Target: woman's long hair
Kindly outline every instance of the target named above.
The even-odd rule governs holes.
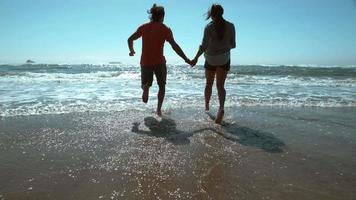
[[[147,11],[147,13],[151,16],[149,17],[151,21],[158,22],[160,21],[163,16],[164,18],[165,13],[164,8],[163,6],[158,6],[155,4],[154,3],[150,10]]]
[[[206,21],[207,20],[211,18],[214,18],[213,23],[213,25],[217,33],[218,37],[220,40],[224,37],[225,29],[225,21],[223,17],[224,10],[222,6],[218,4],[213,4],[210,9],[207,13]]]

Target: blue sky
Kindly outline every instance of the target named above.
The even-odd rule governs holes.
[[[237,31],[237,48],[232,51],[232,64],[311,64],[334,65],[347,65],[356,64],[356,0],[223,0],[219,1],[193,0],[150,1],[142,0],[0,0],[0,63],[21,63],[30,58],[41,63],[106,63],[112,61],[120,61],[124,63],[139,63],[141,46],[141,40],[135,41],[136,57],[128,57],[127,39],[136,29],[139,25],[148,21],[148,16],[146,12],[154,2],[164,6],[166,11],[165,23],[172,29],[175,39],[189,57],[193,57],[201,41],[205,24],[204,14],[212,3],[221,3],[225,9],[224,17],[235,24]],[[165,53],[168,63],[180,63],[184,62],[173,52],[168,42],[165,47]]]

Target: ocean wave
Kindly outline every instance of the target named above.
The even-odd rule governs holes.
[[[323,86],[338,87],[342,86],[351,87],[356,86],[356,78],[352,77],[337,78],[329,77],[317,77],[289,76],[275,75],[274,76],[268,75],[248,75],[229,73],[226,83],[234,83],[238,85],[280,85],[291,86],[295,85],[304,86]],[[140,78],[140,72],[136,71],[95,71],[97,72],[85,73],[49,73],[27,72],[5,72],[7,73],[0,72],[0,81],[12,80],[17,82],[50,81],[58,82],[67,81],[80,81],[84,82],[101,81],[116,79],[128,80],[126,79],[139,80]],[[169,81],[198,81],[205,82],[205,74],[199,71],[187,73],[183,72],[176,72],[172,73],[168,73],[168,77]]]
[[[287,76],[310,77],[331,77],[338,78],[351,77],[356,78],[356,66],[311,66],[306,65],[296,66],[274,65],[262,66],[264,65],[237,65],[235,66],[231,66],[230,74],[237,75],[274,76]],[[4,76],[20,74],[17,76],[19,76],[25,72],[40,73],[58,73],[77,74],[102,72],[118,72],[131,71],[140,72],[140,67],[137,65],[125,65],[121,64],[117,65],[96,65],[88,64],[74,65],[42,64],[31,64],[29,65],[0,65],[0,77]],[[200,66],[193,68],[187,65],[168,65],[168,73],[173,75],[178,73],[191,74],[204,74],[204,70],[203,66]]]
[[[0,76],[2,75],[3,76],[7,74],[5,73],[21,73],[25,72],[40,73],[61,73],[74,74],[81,73],[79,74],[86,73],[93,73],[103,71],[136,71],[138,67],[137,66],[129,65],[116,65],[108,64],[102,65],[82,64],[78,65],[60,64],[62,65],[56,64],[26,64],[24,65],[0,65]]]
[[[312,97],[298,98],[283,98],[279,97],[269,98],[254,98],[240,97],[239,99],[235,98],[227,99],[226,105],[228,106],[267,106],[290,107],[319,107],[323,108],[330,107],[356,107],[356,100],[352,100],[348,99],[349,100],[338,98],[318,98]]]
[[[0,72],[0,78],[9,78],[19,82],[28,81],[32,82],[33,81],[80,81],[84,82],[93,81],[100,81],[106,79],[118,79],[116,78],[125,79],[137,79],[141,76],[138,72],[128,71],[96,71],[98,72],[84,73],[41,73],[27,72],[15,73],[11,72],[3,73]]]
[[[90,102],[83,100],[79,100],[63,102],[47,102],[45,103],[39,102],[21,103],[16,106],[6,105],[0,105],[0,116],[5,117],[9,116],[30,115],[53,114],[57,114],[77,112],[103,112],[120,111],[129,109],[150,110],[154,110],[156,98],[147,105],[143,105],[139,97],[117,101],[104,101]],[[314,98],[308,97],[300,99],[274,97],[276,98],[263,98],[242,96],[238,97],[229,97],[226,99],[225,108],[230,109],[246,106],[256,106],[289,107],[318,107],[322,108],[333,107],[356,107],[356,100],[336,98]],[[167,98],[165,105],[166,109],[175,108],[188,108],[192,106],[203,109],[203,98],[189,98],[179,100],[172,98],[171,99]],[[212,106],[218,104],[216,99],[211,101]]]
[[[289,86],[308,86],[313,87],[317,86],[332,87],[356,87],[356,79],[352,78],[336,79],[328,77],[306,77],[284,76],[265,76],[243,75],[236,76],[232,75],[228,75],[227,83],[234,83],[238,85],[254,85]]]
[[[111,111],[134,108],[145,108],[140,99],[141,92],[140,69],[137,65],[31,65],[12,66],[2,65],[0,69],[0,116],[5,116],[39,114],[50,114],[89,111]],[[275,66],[232,66],[225,84],[227,93],[226,107],[247,106],[293,106],[302,107],[306,106],[325,107],[356,107],[356,101],[356,68],[332,67]],[[186,65],[167,65],[168,73],[165,106],[180,107],[196,105],[203,106],[204,98],[203,93],[205,85],[205,75],[203,66],[192,68]],[[152,87],[149,106],[154,108],[157,101],[156,96],[158,88],[155,82]],[[214,85],[212,102],[217,105],[216,89]]]
[[[238,75],[257,75],[268,76],[266,75],[273,76],[271,75],[278,76],[289,76],[310,77],[341,77],[339,78],[348,77],[356,77],[356,67],[314,67],[292,66],[257,66],[259,65],[253,66],[246,66],[240,65],[242,66],[235,66],[231,67],[231,73]]]

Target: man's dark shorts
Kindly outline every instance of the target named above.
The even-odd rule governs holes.
[[[166,83],[167,72],[166,65],[165,63],[161,64],[160,64],[152,66],[141,66],[141,82],[142,86],[146,85],[147,84],[148,86],[152,86],[153,78],[153,74],[155,74],[157,83],[160,86],[164,86]]]
[[[217,67],[219,67],[225,69],[227,71],[231,70],[230,69],[230,59],[227,63],[221,66],[215,66],[211,65],[205,61],[204,68],[208,70],[216,71]]]

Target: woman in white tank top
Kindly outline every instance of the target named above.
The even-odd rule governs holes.
[[[224,86],[227,75],[230,68],[230,50],[236,47],[235,36],[235,29],[234,25],[223,18],[223,13],[224,11],[221,5],[213,4],[207,14],[207,20],[212,19],[211,23],[208,23],[204,30],[204,35],[203,40],[195,57],[190,63],[194,66],[197,62],[199,57],[204,53],[205,61],[205,69],[206,85],[204,93],[205,99],[205,108],[207,112],[209,109],[209,104],[212,92],[212,86],[216,75],[216,84],[218,92],[219,104],[219,110],[217,114],[215,122],[221,124],[222,120],[224,116],[224,107],[226,92]]]

